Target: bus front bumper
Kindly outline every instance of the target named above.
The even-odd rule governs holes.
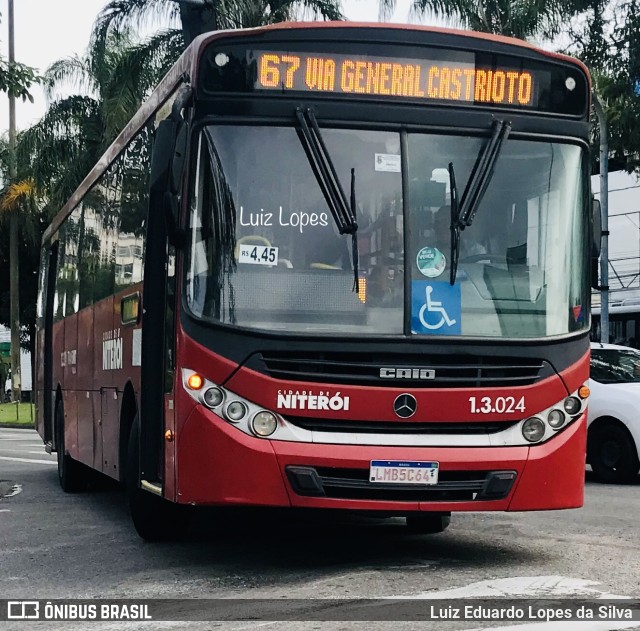
[[[398,514],[416,511],[516,511],[576,508],[583,505],[586,443],[586,414],[582,416],[557,435],[541,445],[509,447],[419,447],[360,446],[274,441],[249,436],[198,405],[192,412],[178,433],[176,448],[176,496],[167,498],[184,504],[252,506],[297,507],[381,511]],[[384,485],[369,483],[369,468],[371,460],[434,461],[439,462],[439,484],[431,487]]]

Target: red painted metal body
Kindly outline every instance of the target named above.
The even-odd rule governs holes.
[[[583,501],[586,442],[586,414],[542,445],[505,447],[411,447],[367,445],[344,445],[273,441],[246,435],[187,395],[181,383],[176,393],[176,493],[167,497],[180,503],[286,506],[394,511],[422,510],[426,511],[535,510],[580,507]],[[479,502],[398,502],[304,497],[295,493],[285,474],[287,465],[368,469],[371,460],[398,460],[439,461],[441,471],[512,470],[517,472],[516,482],[506,498]],[[179,347],[184,366],[268,409],[274,409],[278,390],[309,391],[327,389],[350,397],[350,410],[333,412],[305,409],[304,416],[401,421],[393,413],[392,402],[403,390],[394,389],[278,381],[250,370],[236,367],[227,360],[216,355],[181,333]],[[588,354],[562,374],[525,387],[492,389],[490,395],[526,396],[528,402],[527,416],[556,404],[588,379]],[[479,420],[470,411],[468,397],[480,394],[477,389],[448,388],[409,391],[417,398],[419,413],[411,419],[417,422]],[[523,419],[522,411],[503,418]]]
[[[65,448],[73,458],[115,479],[122,479],[120,468],[120,436],[121,414],[124,391],[128,383],[137,397],[140,390],[140,367],[133,362],[134,342],[133,332],[140,324],[122,325],[120,315],[121,298],[142,290],[142,284],[137,284],[61,320],[53,324],[53,360],[52,364],[54,395],[62,400],[65,418]],[[105,358],[105,341],[116,340],[121,348],[121,359],[112,363],[110,357]],[[44,437],[42,406],[39,406],[38,427],[40,434]],[[43,371],[44,359],[40,351],[38,359],[38,370]]]
[[[180,503],[284,506],[394,511],[422,510],[426,511],[537,510],[580,507],[583,503],[586,438],[586,419],[585,415],[547,443],[537,446],[479,448],[475,447],[418,447],[358,446],[271,441],[248,436],[202,406],[198,406],[187,416],[177,440],[177,495],[173,498]],[[398,502],[305,497],[295,494],[283,470],[288,465],[368,469],[370,460],[437,460],[442,470],[466,471],[498,469],[517,471],[517,481],[506,499],[484,502]]]

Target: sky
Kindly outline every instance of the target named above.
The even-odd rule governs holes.
[[[16,60],[43,71],[53,62],[75,54],[82,56],[87,48],[91,29],[96,16],[108,0],[14,0],[15,12],[15,48]],[[47,105],[42,89],[35,87],[32,91],[35,100],[33,104],[18,100],[16,104],[16,118],[18,130],[27,128],[41,118]],[[348,19],[359,21],[378,21],[378,0],[343,0],[343,11]],[[8,45],[7,0],[0,0],[0,56],[7,57]],[[409,12],[410,0],[397,0],[395,12],[389,21],[404,23],[409,22]],[[6,95],[0,93],[0,132],[8,130],[8,101]],[[430,23],[429,18],[421,20],[425,23]]]

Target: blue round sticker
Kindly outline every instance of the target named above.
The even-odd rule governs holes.
[[[432,247],[424,247],[417,253],[416,264],[421,274],[429,278],[434,278],[439,276],[444,272],[446,265],[446,257],[439,249]]]

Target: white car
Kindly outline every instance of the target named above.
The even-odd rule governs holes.
[[[591,466],[596,478],[607,483],[629,482],[635,478],[640,468],[640,351],[629,347],[597,343],[591,343],[590,395],[588,413],[588,430],[587,461]]]

